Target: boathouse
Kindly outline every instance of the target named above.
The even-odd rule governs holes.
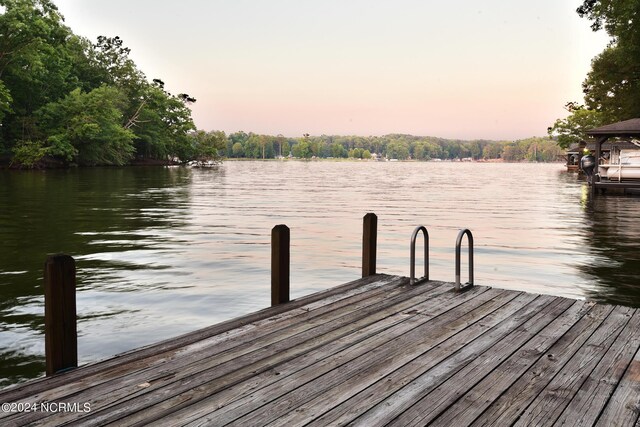
[[[595,154],[597,141],[592,139],[587,142],[583,141],[576,143],[570,145],[565,154],[566,158],[565,159],[568,172],[580,172],[580,159],[588,152]],[[614,159],[618,159],[619,154],[621,150],[629,151],[638,150],[640,153],[640,148],[631,142],[623,140],[608,140],[601,144],[600,164],[609,164],[612,151],[614,154]]]
[[[568,172],[579,172],[580,157],[581,159],[585,145],[585,143],[583,142],[571,144],[567,149],[566,154],[566,164]]]
[[[597,160],[593,171],[593,178],[590,183],[594,190],[599,189],[603,191],[611,189],[625,192],[629,189],[640,189],[640,117],[603,126],[589,130],[586,134],[595,139],[592,150],[588,143],[586,148],[592,152]]]

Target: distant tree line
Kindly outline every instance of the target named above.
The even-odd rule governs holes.
[[[187,94],[173,95],[166,90],[161,79],[148,80],[129,57],[130,51],[119,37],[99,37],[95,43],[76,35],[64,24],[62,16],[51,0],[0,0],[0,159],[17,167],[38,167],[50,165],[123,165],[135,160],[199,159],[215,157],[226,142],[225,134],[197,132],[188,106],[197,100]]]
[[[375,156],[399,159],[503,159],[509,161],[553,161],[558,154],[553,141],[536,138],[514,142],[478,140],[466,141],[398,134],[366,137],[354,136],[311,136],[307,134],[299,138],[292,138],[237,132],[227,135],[220,131],[207,132],[196,129],[188,106],[197,100],[188,94],[170,94],[161,79],[149,80],[129,57],[130,51],[119,37],[98,37],[95,43],[74,34],[64,23],[63,17],[51,0],[0,0],[0,163],[22,168],[77,165],[122,165],[134,162],[208,160],[222,157],[261,159],[292,156],[298,158],[347,158],[368,159]]]
[[[412,159],[425,161],[435,159],[448,160],[470,158],[475,160],[486,159],[502,159],[506,161],[531,161],[550,162],[558,160],[564,151],[558,147],[557,142],[548,138],[530,138],[516,141],[458,140],[397,134],[364,137],[360,136],[311,136],[307,134],[299,138],[287,138],[281,135],[275,136],[241,132],[228,134],[224,156],[231,158],[268,159],[280,157],[292,157],[305,159],[316,158],[343,158],[370,159],[373,155],[389,159],[394,158],[400,160]]]

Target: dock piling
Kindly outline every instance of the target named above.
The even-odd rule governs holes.
[[[362,258],[362,278],[376,274],[376,261],[377,239],[377,217],[375,213],[367,213],[363,219],[363,235]]]
[[[77,367],[77,328],[76,305],[76,272],[75,261],[71,256],[63,254],[55,254],[47,257],[44,268],[45,318],[45,343],[46,375],[49,376],[73,368]]]
[[[282,223],[281,225],[277,225],[272,229],[271,242],[271,305],[273,306],[290,301],[290,228]]]

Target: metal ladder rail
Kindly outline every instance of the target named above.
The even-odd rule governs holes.
[[[425,240],[424,253],[424,277],[418,280],[429,280],[429,235],[426,227],[422,226],[417,226],[414,230],[411,237],[410,250],[410,285],[414,285],[416,281],[415,276],[415,252],[416,240],[419,232],[422,231],[424,235]]]
[[[456,280],[454,289],[457,291],[468,289],[474,285],[474,277],[473,242],[473,235],[469,229],[461,229],[457,237],[455,252],[455,270]],[[461,264],[461,247],[463,236],[467,234],[469,250],[469,281],[463,286],[461,286],[460,276]]]

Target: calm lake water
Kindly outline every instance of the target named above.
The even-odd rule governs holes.
[[[275,225],[285,223],[291,228],[291,281],[293,298],[341,284],[360,277],[362,218],[368,211],[378,214],[378,272],[409,275],[409,238],[416,225],[425,225],[430,232],[431,279],[454,281],[454,246],[459,227],[471,228],[475,239],[475,278],[477,284],[636,306],[640,306],[640,288],[636,279],[640,273],[640,197],[613,196],[590,198],[586,187],[557,164],[413,163],[340,162],[271,162],[227,162],[214,169],[160,168],[102,168],[36,172],[0,171],[0,387],[42,375],[44,368],[42,265],[48,253],[64,252],[76,257],[78,270],[79,364],[85,364],[267,307],[270,301],[270,230]]]

